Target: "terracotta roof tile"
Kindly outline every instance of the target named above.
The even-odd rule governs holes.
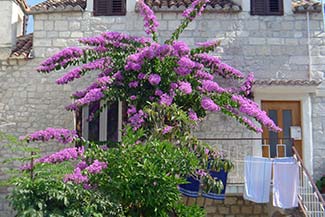
[[[182,10],[190,6],[193,0],[145,0],[145,3],[154,10],[157,11],[177,11]],[[206,9],[207,11],[228,12],[237,12],[241,11],[241,7],[232,1],[230,0],[211,0],[208,4]]]
[[[33,35],[31,32],[31,34],[20,36],[17,39],[15,48],[13,49],[11,54],[10,57],[22,57],[27,59],[32,58],[32,53],[33,39]]]
[[[86,7],[86,0],[49,0],[42,2],[30,8],[32,13],[45,12],[65,11],[83,11]]]
[[[51,12],[60,11],[83,11],[86,7],[86,0],[48,0],[31,7],[31,13]],[[193,0],[145,0],[145,3],[151,7],[155,10],[162,11],[167,11],[182,10],[187,7],[191,4]],[[237,12],[241,11],[241,7],[230,0],[211,0],[207,7],[207,10],[222,12]]]
[[[277,86],[317,86],[322,82],[318,80],[282,80],[276,80],[270,79],[272,80],[256,80],[254,83],[254,85],[261,86],[272,86],[270,85]]]
[[[314,0],[292,0],[292,9],[294,13],[304,13],[308,11],[309,12],[320,12],[322,11],[322,7],[320,1]]]

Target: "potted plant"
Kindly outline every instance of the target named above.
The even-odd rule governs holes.
[[[186,181],[189,183],[181,184],[178,186],[179,190],[184,196],[196,198],[199,196],[200,183],[200,179],[196,177],[191,175],[186,178]]]
[[[201,196],[211,199],[218,200],[224,200],[226,188],[228,173],[233,167],[233,163],[229,160],[224,159],[224,153],[213,150],[206,144],[202,144],[204,148],[200,147],[195,150],[198,155],[205,156],[201,158],[201,165],[208,169],[204,170],[200,169],[196,170],[195,174],[189,175],[185,180],[189,183],[179,185],[179,189],[182,194],[186,196],[195,198],[199,196],[201,191]]]
[[[320,193],[325,194],[325,175],[323,175],[316,183],[317,186],[320,192]]]
[[[208,166],[208,170],[209,174],[213,179],[214,180],[208,179],[203,179],[203,185],[202,196],[210,199],[219,200],[224,200],[225,196],[226,188],[228,173],[233,167],[233,163],[231,161],[221,158],[210,158],[209,161]]]

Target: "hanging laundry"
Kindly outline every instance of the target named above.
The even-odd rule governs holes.
[[[293,157],[287,157],[285,158],[277,158],[273,160],[274,164],[273,169],[273,206],[279,207],[284,209],[296,207],[298,206],[298,198],[297,193],[298,195],[299,177],[299,168],[296,161]]]
[[[265,203],[269,202],[270,190],[271,177],[272,167],[272,160],[267,158],[247,156],[245,159],[244,175],[245,179],[245,187],[244,198],[251,201],[258,203]]]

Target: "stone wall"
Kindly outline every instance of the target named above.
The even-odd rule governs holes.
[[[294,14],[290,16],[251,16],[246,12],[231,14],[207,13],[197,20],[192,23],[186,31],[182,34],[181,38],[193,46],[197,42],[218,38],[222,40],[222,50],[220,53],[225,61],[245,72],[254,71],[257,78],[271,78],[304,79],[308,79],[308,66],[307,23],[305,14]],[[117,17],[93,17],[89,11],[82,13],[55,13],[35,15],[35,24],[34,43],[35,55],[39,57],[48,56],[60,48],[76,44],[76,39],[86,36],[91,36],[99,33],[103,31],[121,31],[130,33],[136,35],[144,35],[142,18],[136,12],[128,12],[127,16]],[[322,25],[321,14],[311,14],[310,20],[312,55],[312,65],[315,78],[322,78],[323,75],[321,71],[325,70],[323,54],[325,49],[323,34],[321,31]],[[172,12],[164,13],[157,13],[160,22],[159,33],[162,41],[168,38],[177,25],[180,24],[181,14]]]
[[[321,176],[325,175],[325,157],[324,159],[325,151],[325,98],[323,97],[319,97],[313,96],[312,99],[312,120],[313,126],[312,130],[313,134],[313,154],[314,152],[313,160],[314,164],[313,166],[314,172],[314,176],[315,180],[319,179]]]
[[[35,68],[43,58],[48,56],[67,46],[76,45],[78,38],[98,34],[103,31],[122,31],[137,35],[144,35],[142,18],[136,12],[130,12],[124,17],[92,17],[90,12],[80,13],[59,13],[35,14],[34,49],[36,58],[28,61],[16,60],[0,61],[0,119],[16,124],[0,128],[1,131],[18,136],[48,127],[63,127],[72,129],[74,127],[73,114],[64,110],[64,106],[71,102],[69,96],[74,90],[79,89],[89,83],[87,77],[71,85],[61,86],[56,85],[55,80],[63,73],[56,73],[44,75],[36,73]],[[208,13],[190,25],[188,29],[182,34],[182,38],[192,46],[197,42],[218,38],[222,38],[222,48],[219,53],[226,62],[246,73],[250,71],[254,71],[257,78],[302,79],[307,79],[309,70],[306,14],[299,14],[279,17],[269,16],[265,17],[251,16],[246,12],[235,14],[224,14]],[[207,120],[200,125],[196,132],[199,137],[255,137],[259,136],[245,130],[235,122],[221,115],[210,115]],[[325,118],[323,112],[325,101],[323,97],[314,97],[312,101],[315,167],[318,177],[325,169],[322,162],[322,157],[325,153],[323,139]],[[311,14],[311,21],[312,69],[314,78],[323,78],[323,72],[325,68],[325,40],[321,31],[321,14]],[[228,212],[235,216],[260,216],[265,212],[264,207],[248,203],[237,197],[228,197],[223,205],[211,202],[207,208],[210,216],[225,216],[222,212]],[[168,38],[181,19],[181,13],[157,13],[160,23],[160,36],[162,41]],[[256,146],[248,141],[241,145],[235,144],[229,144],[238,148],[235,153],[231,147],[228,151],[230,158],[237,152],[245,154],[256,151]],[[0,217],[7,217],[9,212],[6,204],[3,200],[3,193],[8,189],[0,189]],[[3,149],[0,145],[0,160],[7,156],[15,156],[15,154]],[[60,147],[54,146],[42,146],[44,152],[53,152]],[[223,144],[210,141],[211,144],[227,150],[227,144]],[[243,177],[229,177],[234,183]],[[241,171],[239,163],[235,170],[234,175]],[[3,171],[0,171],[0,177],[3,177]]]
[[[195,198],[183,197],[183,202],[188,205],[196,204],[201,207],[204,207],[207,213],[207,217],[268,217],[268,204],[258,204],[250,202],[251,201],[244,200],[242,196],[237,196],[226,196],[224,201],[220,201],[208,199],[203,197]]]
[[[10,59],[8,60],[0,61],[0,122],[0,131],[6,133],[14,135],[18,137],[35,131],[49,127],[64,127],[73,129],[74,125],[73,118],[73,114],[64,110],[64,106],[70,102],[69,95],[71,92],[71,87],[61,87],[55,84],[55,78],[60,75],[42,75],[36,72],[35,69],[40,60],[36,59],[30,61]],[[6,146],[6,141],[0,141],[0,182],[7,177],[6,173],[8,168],[20,166],[17,163],[4,166],[1,162],[11,157],[23,157]],[[9,189],[2,186],[0,189],[0,217],[8,217],[12,216],[5,197]],[[41,144],[37,146],[40,147],[43,153],[52,153],[64,147],[62,145],[54,144]]]

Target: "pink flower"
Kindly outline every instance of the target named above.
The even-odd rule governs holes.
[[[154,86],[154,85],[158,85],[160,83],[161,79],[161,77],[157,74],[151,74],[148,79],[149,83]]]
[[[46,142],[52,139],[53,139],[59,142],[60,143],[65,144],[70,143],[74,141],[78,138],[78,136],[75,130],[71,130],[58,128],[46,128],[48,129],[44,130],[37,131],[24,137],[21,137],[21,139],[25,139],[28,141],[41,141]]]
[[[160,90],[156,90],[155,93],[156,96],[161,96],[163,93],[164,92]]]
[[[134,95],[132,95],[131,97],[130,95],[130,100],[132,100],[133,101],[137,99],[138,98]]]
[[[207,176],[207,172],[203,171],[205,170],[200,169],[196,171],[196,174],[201,177]]]
[[[172,130],[173,127],[169,126],[167,126],[163,129],[162,134],[164,135],[168,133]]]
[[[191,5],[191,6],[186,9],[183,13],[183,17],[188,18],[186,19],[192,20],[197,16],[201,16],[202,13],[205,7],[205,5],[210,1],[208,0],[194,0]]]
[[[223,93],[225,90],[218,85],[219,84],[215,82],[210,80],[202,80],[201,82],[202,86],[201,91],[204,92],[212,92]]]
[[[191,109],[190,109],[188,114],[190,119],[194,121],[197,121],[198,119],[197,114]]]
[[[171,105],[173,101],[173,97],[172,97],[165,93],[166,94],[161,95],[160,98],[160,104],[166,105],[169,106]]]
[[[143,0],[139,0],[138,2],[140,13],[143,16],[144,20],[145,32],[148,34],[152,34],[156,33],[157,29],[157,28],[159,25],[159,24],[156,17],[153,12],[148,5],[145,4]]]
[[[88,178],[87,176],[82,174],[81,171],[81,169],[77,167],[78,168],[75,168],[73,173],[71,174],[69,174],[65,175],[64,180],[64,182],[68,182],[70,181],[76,184],[80,184],[88,182]]]
[[[139,80],[143,80],[145,78],[146,74],[142,73],[139,73],[137,77]]]
[[[136,113],[136,111],[137,111],[135,106],[133,105],[132,105],[128,108],[127,113],[129,115]]]
[[[215,104],[213,100],[207,97],[204,97],[201,102],[201,104],[202,108],[208,111],[210,111],[215,112],[220,111],[220,107],[219,106]]]
[[[94,162],[92,164],[85,168],[85,170],[89,172],[89,173],[96,174],[100,173],[102,170],[107,168],[107,163],[98,161],[99,160],[94,160]]]
[[[179,86],[178,85],[179,90],[185,94],[191,94],[192,92],[192,88],[190,83],[189,82],[182,81],[178,82]]]
[[[139,83],[138,81],[133,81],[128,84],[128,85],[130,88],[134,88],[138,87]]]

